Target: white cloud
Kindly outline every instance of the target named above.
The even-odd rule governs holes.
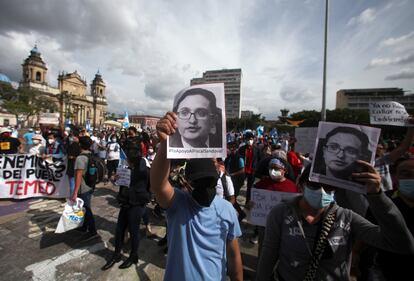
[[[401,44],[402,44],[410,40],[414,39],[414,31],[396,38],[392,37],[385,40],[381,43],[381,45],[389,47],[391,46],[395,46]]]
[[[49,70],[49,83],[55,85],[59,69],[69,72],[78,70],[90,84],[98,67],[106,83],[110,111],[121,112],[126,111],[160,115],[171,107],[173,96],[181,89],[189,85],[191,78],[199,77],[207,70],[226,68],[242,68],[242,110],[251,109],[272,119],[280,114],[280,109],[287,107],[293,112],[304,109],[320,109],[322,84],[323,22],[325,0],[290,1],[274,0],[250,1],[246,0],[210,1],[177,0],[167,1],[134,0],[112,1],[108,0],[94,1],[15,0],[3,6],[0,12],[0,69],[16,81],[21,77],[21,65],[36,41]],[[341,88],[389,86],[391,82],[383,78],[397,72],[396,67],[403,64],[410,66],[414,49],[413,44],[412,19],[413,1],[401,1],[397,4],[392,5],[371,1],[368,10],[360,0],[355,6],[347,0],[331,1],[328,48],[327,99],[328,109],[335,105],[335,93],[339,87],[337,81],[341,81]],[[398,81],[399,86],[414,90],[414,82],[409,79],[392,81],[393,86]],[[364,69],[371,61],[372,65],[369,70]]]
[[[375,58],[371,60],[368,66],[369,68],[374,67],[392,65],[403,65],[407,64],[414,63],[414,53],[410,54],[408,54],[402,57],[397,57],[391,58],[387,57],[383,58]]]
[[[387,80],[391,81],[400,80],[409,80],[414,79],[414,70],[412,69],[405,69],[397,73],[390,75],[389,75],[384,79]]]
[[[372,8],[367,8],[358,16],[357,17],[353,17],[348,21],[347,25],[350,26],[356,25],[359,24],[363,25],[366,24],[373,22],[376,19],[377,15],[376,10]]]

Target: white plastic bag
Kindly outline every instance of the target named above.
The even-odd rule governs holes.
[[[84,203],[82,199],[78,198],[77,199],[75,204],[70,201],[69,200],[66,204],[63,212],[58,223],[55,233],[62,233],[79,227],[83,225],[85,213],[85,208],[83,207]]]

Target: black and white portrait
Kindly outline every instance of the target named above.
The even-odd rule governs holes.
[[[375,154],[375,150],[380,134],[380,129],[364,126],[336,123],[324,122],[320,122],[318,128],[317,141],[315,145],[314,155],[315,155],[312,165],[310,177],[310,180],[363,193],[365,192],[363,185],[353,180],[352,173],[364,171],[361,166],[355,161],[362,160],[373,164]]]
[[[217,84],[206,84],[189,87],[181,91],[174,97],[173,110],[177,115],[177,129],[175,134],[168,137],[168,149],[167,153],[168,158],[194,158],[221,157],[225,156],[225,122],[224,99],[224,85],[221,83]]]

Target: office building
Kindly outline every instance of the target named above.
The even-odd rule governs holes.
[[[346,108],[351,109],[369,109],[369,102],[393,101],[397,102],[405,106],[406,110],[414,110],[414,94],[405,95],[403,89],[399,88],[372,88],[368,89],[342,89],[336,92],[336,109],[342,109]]]
[[[191,81],[191,86],[200,84],[219,83],[224,83],[225,96],[226,118],[240,118],[241,110],[241,81],[242,73],[241,69],[223,69],[221,70],[211,70],[204,72],[202,77],[198,78],[193,78]]]

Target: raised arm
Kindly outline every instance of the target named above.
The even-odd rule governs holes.
[[[367,167],[368,172],[357,173],[353,173],[354,180],[355,179],[366,184],[367,190],[367,198],[372,212],[377,221],[378,225],[373,224],[358,214],[354,213],[351,224],[351,228],[357,240],[361,240],[368,244],[382,249],[404,254],[414,254],[414,239],[409,230],[401,213],[395,205],[381,190],[381,177],[372,165],[366,162],[358,160],[359,163]]]
[[[150,174],[151,190],[155,195],[158,202],[162,208],[167,208],[171,207],[174,197],[174,189],[168,180],[170,171],[170,161],[166,158],[167,154],[166,140],[168,135],[175,133],[176,125],[176,114],[172,112],[167,112],[165,116],[158,122],[156,127],[158,136],[160,141],[160,146],[154,160],[153,160]]]

